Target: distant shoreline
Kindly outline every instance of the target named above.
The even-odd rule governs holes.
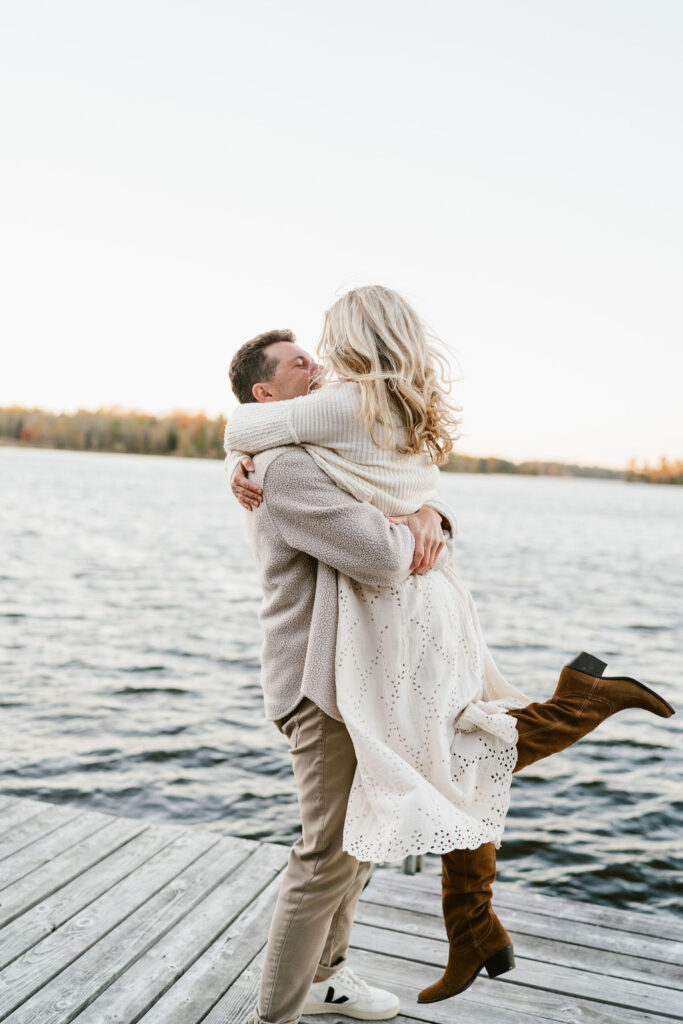
[[[74,414],[46,412],[42,409],[0,408],[0,445],[68,450],[224,459],[223,441],[226,420],[223,416],[211,419],[202,414],[176,413],[159,418],[146,413],[106,409],[94,411],[80,410]],[[544,460],[527,460],[519,463],[496,457],[480,457],[451,453],[448,463],[441,468],[447,472],[617,479],[632,482],[683,484],[683,460],[670,462],[662,458],[658,467],[637,466],[633,459],[625,470]]]

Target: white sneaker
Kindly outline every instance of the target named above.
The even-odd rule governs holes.
[[[396,1016],[400,1009],[400,1002],[397,996],[388,991],[370,986],[356,975],[349,966],[346,964],[328,978],[312,984],[302,1011],[302,1015],[326,1013],[334,1013],[362,1020],[387,1020]]]

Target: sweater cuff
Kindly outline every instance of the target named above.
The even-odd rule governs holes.
[[[426,501],[426,505],[442,516],[442,520],[446,521],[446,528],[450,530],[452,538],[455,538],[457,531],[457,521],[449,505],[437,498]]]
[[[249,454],[245,452],[234,450],[229,450],[224,461],[224,469],[231,485],[233,474],[241,458]]]
[[[280,402],[240,405],[228,420],[225,433],[225,448],[247,452],[252,455],[267,449],[298,442],[296,435],[292,429],[290,412],[284,410]]]

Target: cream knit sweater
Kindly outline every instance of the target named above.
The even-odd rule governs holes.
[[[399,454],[394,448],[384,449],[375,444],[365,423],[359,416],[360,402],[360,385],[354,382],[336,382],[324,386],[308,395],[287,400],[239,405],[226,424],[224,447],[227,453],[226,470],[230,477],[240,457],[245,454],[252,455],[280,445],[301,445],[336,484],[360,501],[367,501],[389,515],[403,515],[412,513],[435,497],[440,472],[426,454]],[[404,430],[396,418],[396,437],[402,437]]]

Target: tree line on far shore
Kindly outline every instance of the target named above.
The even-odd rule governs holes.
[[[226,419],[222,418],[211,419],[202,413],[194,414],[179,412],[160,417],[142,412],[122,410],[115,408],[102,408],[95,411],[79,410],[75,413],[53,413],[38,409],[11,407],[0,409],[0,438],[27,445],[75,450],[217,458],[224,457],[223,442]]]
[[[103,407],[95,411],[79,410],[75,413],[54,413],[42,410],[14,406],[0,409],[0,443],[77,450],[217,458],[224,458],[223,440],[226,421],[224,417],[209,418],[202,413],[175,412],[165,416],[155,416],[142,412]],[[529,461],[518,463],[494,457],[480,458],[452,453],[443,470],[451,472],[494,473],[564,476],[597,477],[660,483],[683,484],[683,460],[670,461],[663,457],[657,467],[630,461],[626,471],[545,461]]]

